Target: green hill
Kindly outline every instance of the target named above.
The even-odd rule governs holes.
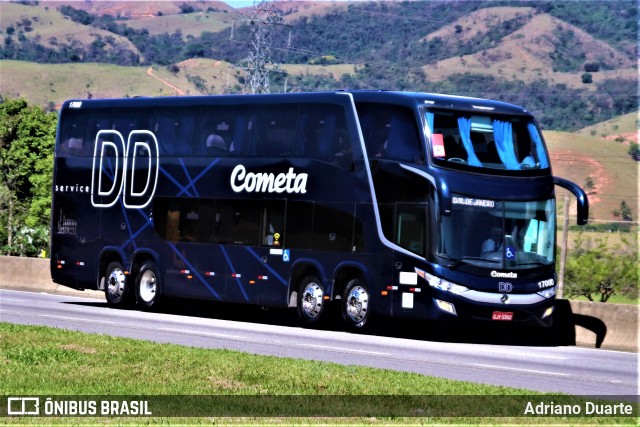
[[[108,51],[126,52],[132,55],[139,56],[140,52],[133,42],[124,37],[105,30],[85,25],[72,21],[53,8],[48,7],[42,8],[15,3],[1,2],[0,27],[4,35],[1,39],[0,47],[5,51],[3,57],[8,54],[5,52],[13,47],[20,49],[21,45],[34,46],[41,46],[40,55],[47,55],[47,50],[58,53],[63,56],[62,51],[67,50],[69,55],[84,54],[93,47]],[[40,57],[42,61],[49,62],[46,57]],[[38,60],[37,56],[27,59]],[[19,44],[14,41],[14,36]]]
[[[554,175],[563,177],[571,180],[584,187],[589,177],[592,181],[594,186],[592,191],[588,191],[592,218],[602,221],[615,220],[612,211],[618,208],[623,200],[632,208],[634,220],[638,220],[638,163],[627,154],[628,146],[612,140],[606,140],[599,137],[567,132],[545,131],[544,135],[547,143],[551,158]]]
[[[448,2],[445,8],[441,2],[361,2],[275,1],[272,6],[282,14],[284,24],[273,27],[269,34],[272,39],[271,59],[290,75],[274,74],[270,87],[272,91],[290,90],[330,90],[339,88],[416,90],[493,98],[525,106],[537,116],[545,129],[575,130],[637,110],[637,4],[630,0],[619,0],[610,2],[578,2],[554,1]],[[179,68],[184,61],[205,59],[240,64],[249,56],[250,32],[247,20],[235,20],[235,11],[222,1],[104,1],[98,2],[52,1],[23,4],[0,2],[0,33],[3,47],[0,58],[45,63],[108,63],[117,65]],[[193,72],[182,90],[191,93],[190,85],[200,92],[216,93],[221,87],[207,70],[201,68],[202,74]],[[89,81],[79,81],[78,90],[93,84]],[[252,9],[242,9],[247,17]]]
[[[184,38],[189,36],[194,37],[200,36],[203,31],[214,32],[219,32],[232,26],[234,17],[234,14],[226,12],[194,12],[187,14],[167,15],[146,17],[138,19],[127,21],[127,25],[138,30],[145,29],[152,35],[159,35],[165,33],[173,33],[177,31],[181,32]]]
[[[616,140],[627,144],[631,142],[638,143],[638,129],[640,129],[640,112],[634,112],[617,117],[582,129],[576,132],[582,135],[594,136],[598,136],[604,139],[611,140]]]
[[[145,66],[129,67],[106,64],[42,64],[20,61],[0,61],[0,73],[3,77],[0,81],[0,95],[12,97],[24,97],[33,103],[45,106],[57,106],[67,99],[92,97],[98,98],[145,96],[186,95],[200,95],[210,92],[224,93],[228,77],[229,85],[238,85],[238,71],[228,63],[204,59],[186,61],[177,65],[179,70],[175,75],[165,67],[151,67]]]

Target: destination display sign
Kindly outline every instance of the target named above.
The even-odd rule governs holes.
[[[459,205],[479,207],[488,208],[495,208],[496,201],[492,200],[480,199],[475,198],[459,197],[453,197],[452,203],[455,205]]]

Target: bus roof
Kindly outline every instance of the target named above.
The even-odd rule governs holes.
[[[331,92],[310,92],[279,94],[229,95],[184,96],[178,97],[145,97],[102,99],[75,99],[66,101],[63,105],[63,109],[70,108],[124,108],[170,106],[202,106],[220,104],[232,104],[237,105],[258,103],[263,104],[286,102],[302,102],[306,101],[323,102],[330,102],[338,94],[351,93],[356,102],[364,102],[389,103],[408,106],[423,105],[430,108],[475,112],[492,112],[504,114],[529,115],[528,111],[520,106],[493,100],[450,95],[414,92],[371,90],[343,90]]]

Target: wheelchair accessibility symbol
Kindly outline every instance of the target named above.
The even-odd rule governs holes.
[[[507,259],[511,259],[515,258],[516,254],[516,251],[514,247],[507,246],[505,249],[505,256]]]
[[[285,249],[284,251],[283,249],[283,259],[282,257],[283,262],[290,262],[290,251],[289,249]]]

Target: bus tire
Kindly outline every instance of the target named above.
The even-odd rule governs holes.
[[[105,297],[109,306],[121,308],[129,307],[132,301],[131,294],[129,287],[129,280],[125,274],[125,270],[120,262],[116,261],[109,263],[105,271]]]
[[[318,277],[311,275],[303,278],[298,289],[297,300],[297,310],[299,318],[307,325],[317,324],[320,320],[324,311],[324,290],[321,282]]]
[[[157,267],[155,263],[151,261],[146,261],[140,268],[136,276],[136,283],[135,287],[136,291],[136,301],[139,307],[144,310],[148,310],[153,307],[157,307],[161,295],[160,282],[160,275]]]
[[[358,330],[362,329],[368,321],[369,315],[369,302],[370,294],[364,278],[359,276],[350,280],[347,284],[343,293],[341,303],[342,309],[341,311],[343,320],[349,329]]]

